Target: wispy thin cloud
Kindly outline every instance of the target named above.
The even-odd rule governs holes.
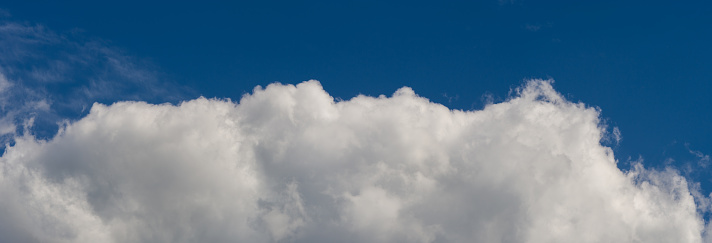
[[[525,24],[525,29],[529,31],[534,32],[539,31],[542,27],[542,25],[538,24],[532,24],[529,23]]]
[[[710,156],[701,152],[701,151],[691,149],[689,143],[685,143],[685,146],[689,153],[693,155],[698,159],[697,164],[702,167],[705,168],[709,166],[710,162]]]
[[[531,32],[536,32],[553,27],[553,24],[550,22],[546,22],[548,23],[525,23],[523,26],[524,29]]]
[[[5,144],[8,134],[24,132],[17,125],[32,117],[37,117],[35,124],[42,128],[32,130],[48,136],[53,134],[52,129],[47,129],[63,119],[77,119],[86,107],[97,101],[105,102],[115,100],[152,100],[156,102],[176,102],[183,99],[190,92],[188,88],[176,85],[163,79],[157,71],[158,68],[98,39],[86,38],[76,31],[59,33],[48,29],[42,25],[5,20],[0,22],[0,72],[2,79],[0,83],[2,115],[2,124],[0,131],[5,137],[1,142]],[[53,109],[44,109],[49,105]]]

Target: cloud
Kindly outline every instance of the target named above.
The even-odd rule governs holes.
[[[64,33],[58,33],[43,26],[9,20],[0,20],[0,144],[11,142],[11,135],[22,134],[21,124],[34,116],[36,125],[29,132],[46,137],[56,131],[56,124],[65,119],[76,119],[85,114],[84,109],[94,102],[109,102],[119,100],[148,100],[154,102],[175,102],[181,100],[183,94],[189,93],[188,89],[165,81],[151,64],[128,54],[102,40],[85,37],[78,29]]]
[[[612,133],[614,141],[615,139],[616,145],[620,144],[620,143],[622,139],[622,135],[619,128],[618,127],[614,127]]]
[[[542,25],[540,24],[532,24],[528,23],[526,24],[525,24],[524,28],[529,31],[534,32],[535,32],[541,29],[542,27]]]
[[[535,80],[518,89],[512,98],[477,111],[451,110],[417,95],[407,86],[388,97],[360,96],[336,103],[316,80],[294,85],[271,84],[265,88],[258,87],[239,101],[199,98],[176,105],[121,101],[112,105],[94,104],[86,118],[65,124],[53,139],[39,140],[26,133],[0,158],[0,236],[15,242],[701,242],[705,226],[685,179],[673,170],[648,170],[639,162],[626,172],[618,169],[611,149],[600,144],[605,132],[599,125],[599,110],[565,100],[547,81]]]
[[[541,23],[525,23],[523,27],[526,30],[531,32],[535,32],[553,27],[553,23],[551,22],[547,22],[543,24]]]
[[[700,151],[694,150],[691,149],[689,143],[685,143],[685,146],[689,153],[693,155],[698,159],[697,164],[698,166],[703,167],[703,168],[708,166],[710,162],[710,156],[705,154]]]

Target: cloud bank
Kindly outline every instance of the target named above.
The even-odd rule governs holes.
[[[337,102],[315,80],[294,85],[271,84],[265,88],[258,87],[239,101],[200,98],[175,105],[155,105],[142,102],[121,102],[110,105],[94,104],[86,118],[63,126],[54,138],[41,141],[29,135],[15,138],[16,142],[0,159],[0,234],[5,242],[701,242],[705,225],[685,179],[672,170],[647,170],[640,164],[625,172],[618,169],[611,149],[600,144],[606,132],[599,124],[599,110],[566,100],[552,88],[549,81],[534,80],[517,89],[516,96],[478,111],[451,110],[417,95],[409,87],[400,88],[391,97],[359,97]]]

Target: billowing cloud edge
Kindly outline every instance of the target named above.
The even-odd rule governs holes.
[[[702,199],[674,169],[652,170],[637,162],[629,172],[618,169],[612,150],[600,144],[607,131],[600,124],[600,110],[566,100],[552,88],[551,81],[533,80],[515,90],[516,95],[502,103],[492,104],[479,111],[451,110],[417,95],[405,86],[389,97],[358,96],[338,103],[315,80],[293,85],[274,84],[256,89],[236,103],[229,100],[199,98],[176,105],[139,102],[120,102],[110,105],[94,104],[86,118],[63,125],[55,138],[41,141],[28,134],[18,137],[0,159],[0,234],[10,241],[37,242],[227,242],[238,241],[263,242],[396,242],[702,242],[705,224],[693,194]]]

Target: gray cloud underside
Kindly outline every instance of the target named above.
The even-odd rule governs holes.
[[[639,164],[626,173],[618,169],[611,149],[600,144],[606,132],[599,124],[599,110],[565,100],[545,81],[532,81],[516,91],[517,96],[479,111],[450,110],[416,95],[410,88],[399,89],[392,97],[358,97],[336,103],[315,80],[295,85],[272,84],[243,97],[239,102],[201,98],[176,105],[154,105],[141,102],[121,102],[111,105],[95,104],[87,116],[62,128],[58,135],[47,142],[24,134],[0,159],[0,235],[8,242],[701,242],[705,226],[685,179],[672,170],[658,171],[646,169]]]

